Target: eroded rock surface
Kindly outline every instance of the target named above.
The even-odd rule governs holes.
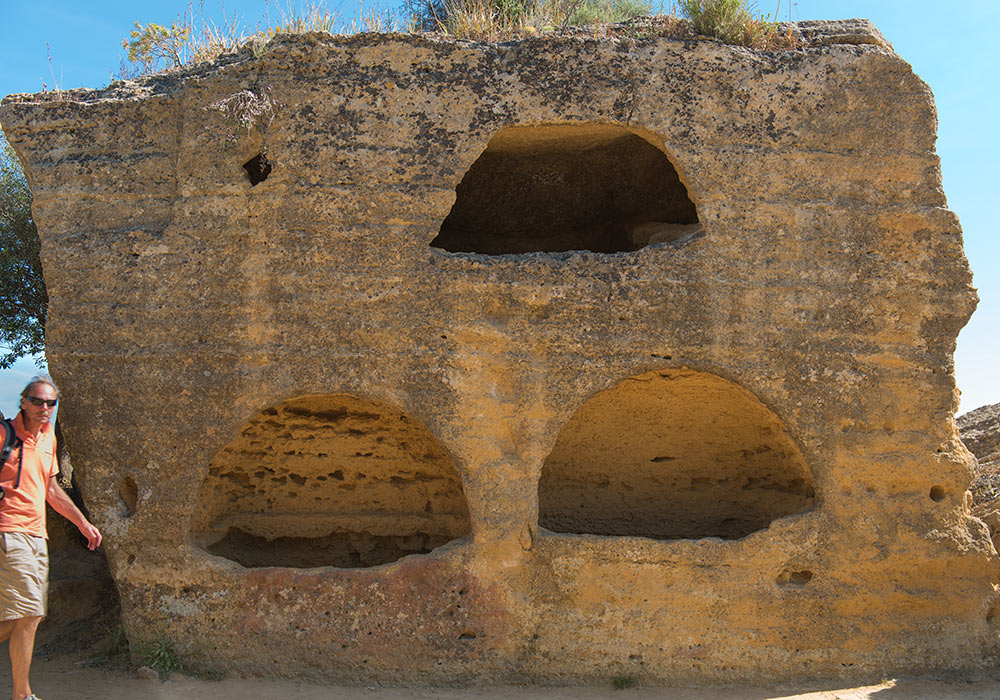
[[[1000,404],[984,406],[964,414],[956,419],[962,441],[977,459],[980,473],[1000,470]]]
[[[766,681],[795,677],[863,676],[993,667],[1000,633],[997,556],[986,528],[966,510],[974,463],[954,428],[953,343],[976,303],[956,217],[946,208],[935,147],[932,94],[868,23],[854,21],[795,28],[812,46],[782,54],[662,38],[604,40],[575,36],[487,45],[406,35],[292,36],[182,72],[90,91],[5,98],[0,119],[31,181],[49,295],[48,362],[67,399],[62,409],[78,479],[106,546],[131,640],[169,636],[191,664],[239,673],[387,682],[600,682],[627,673],[651,682]],[[236,135],[213,105],[245,89],[280,103],[273,122]]]
[[[542,467],[539,485],[539,525],[553,531],[607,535],[639,535],[661,540],[717,537],[735,540],[767,527],[774,519],[813,509],[815,492],[812,477],[801,453],[777,417],[746,391],[715,375],[687,370],[666,370],[636,376],[591,398],[567,421]]]
[[[210,552],[249,566],[372,566],[393,561],[413,552],[425,552],[470,533],[469,517],[458,474],[449,455],[427,431],[399,411],[348,395],[300,397],[265,410],[213,458],[196,507],[192,529],[197,541]]]
[[[975,476],[970,487],[972,498],[972,514],[986,522],[989,527],[995,546],[1000,544],[1000,403],[981,407],[956,418],[962,441],[975,457],[977,461]]]

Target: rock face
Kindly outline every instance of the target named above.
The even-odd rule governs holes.
[[[964,414],[957,419],[961,440],[977,459],[979,467],[979,473],[1000,470],[1000,404],[984,406]]]
[[[1000,404],[982,406],[957,418],[957,423],[962,441],[978,460],[977,468],[970,489],[972,497],[972,514],[987,523],[995,546],[1000,543]]]
[[[651,36],[638,39],[545,38],[500,44],[448,43],[414,35],[280,36],[267,45],[182,72],[104,89],[5,98],[0,117],[32,184],[49,296],[48,362],[67,399],[62,411],[87,505],[102,530],[131,641],[170,636],[189,662],[237,673],[398,682],[600,682],[625,673],[653,682],[735,682],[989,667],[997,660],[1000,569],[987,528],[969,515],[966,496],[975,464],[954,428],[953,343],[976,303],[956,217],[947,210],[934,148],[935,115],[931,92],[871,29],[855,22],[803,28],[813,46],[781,54]],[[235,95],[279,104],[274,119],[236,133],[214,105]]]

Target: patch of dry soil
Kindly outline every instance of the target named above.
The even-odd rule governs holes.
[[[189,700],[193,698],[211,698],[215,700],[249,700],[277,698],[300,700],[409,700],[416,699],[457,700],[469,698],[499,700],[514,697],[525,700],[594,700],[605,698],[620,700],[994,700],[1000,696],[1000,681],[964,681],[888,680],[878,685],[849,687],[834,682],[770,688],[745,687],[696,689],[639,687],[622,690],[607,688],[550,687],[416,688],[344,687],[313,684],[292,680],[230,679],[219,681],[208,681],[189,678],[176,674],[165,682],[142,680],[128,672],[89,667],[81,654],[36,657],[32,671],[32,689],[46,700]],[[5,662],[0,665],[0,694],[10,687],[9,667]]]

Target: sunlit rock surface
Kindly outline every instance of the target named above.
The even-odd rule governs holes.
[[[404,35],[292,36],[178,73],[87,91],[5,98],[0,119],[30,179],[51,303],[47,337],[49,365],[66,396],[63,420],[88,509],[102,531],[132,641],[167,635],[191,664],[233,673],[306,676],[346,682],[595,682],[629,674],[651,683],[770,681],[796,677],[865,676],[991,667],[997,658],[998,558],[984,523],[969,516],[966,495],[975,462],[956,435],[952,355],[956,337],[977,303],[956,217],[947,209],[934,147],[936,121],[931,92],[867,23],[799,24],[807,48],[775,53],[635,33],[635,39],[542,38],[488,45]],[[273,102],[274,118],[237,131],[213,105],[245,90]]]

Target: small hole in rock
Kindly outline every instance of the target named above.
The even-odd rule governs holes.
[[[799,571],[784,571],[777,579],[777,583],[782,586],[803,586],[810,582],[813,577],[813,573],[808,570],[803,570]]]
[[[138,494],[138,490],[136,482],[130,477],[126,477],[121,481],[119,492],[120,500],[124,508],[124,517],[132,517],[135,513],[137,508]]]
[[[254,186],[267,179],[272,169],[272,166],[264,153],[260,153],[242,165],[247,174],[248,178],[252,186]]]
[[[938,485],[935,485],[930,489],[929,496],[933,501],[938,502],[944,500],[946,494],[944,488]]]
[[[796,572],[792,572],[789,577],[789,582],[798,585],[803,585],[809,582],[813,576],[812,572],[808,571],[800,571]]]

